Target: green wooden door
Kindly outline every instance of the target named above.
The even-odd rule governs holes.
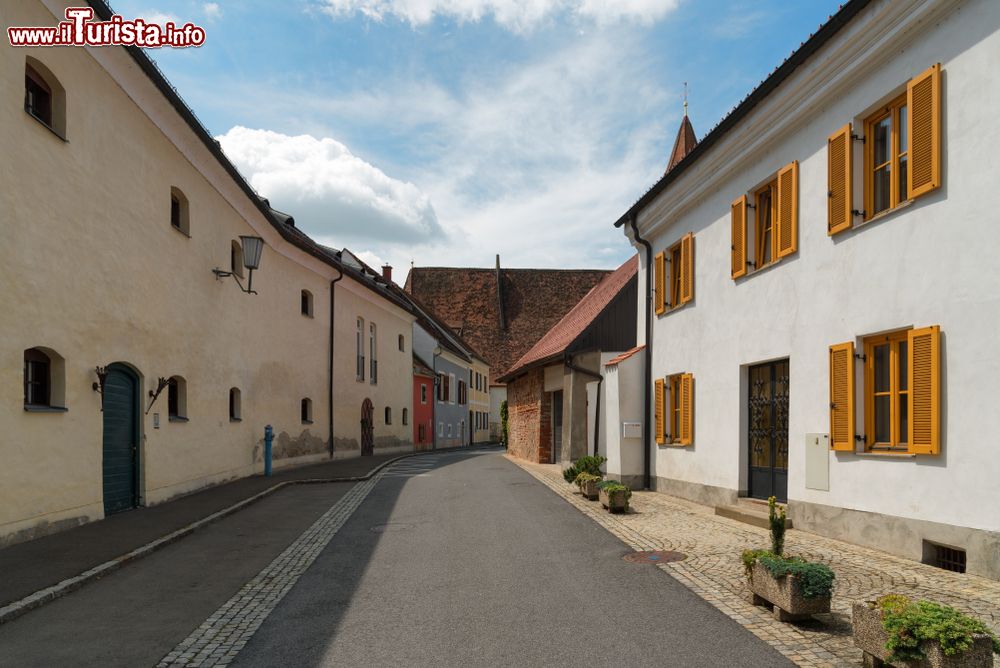
[[[107,515],[137,506],[139,425],[139,379],[133,371],[124,365],[114,364],[109,367],[104,387],[103,430],[103,487],[104,509]]]

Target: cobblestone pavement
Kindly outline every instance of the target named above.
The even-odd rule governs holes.
[[[694,592],[801,666],[860,666],[863,653],[852,644],[850,616],[852,602],[870,600],[887,593],[899,593],[950,605],[978,617],[1000,633],[1000,582],[976,576],[948,572],[874,550],[792,529],[786,533],[786,552],[829,565],[836,575],[831,614],[817,615],[815,621],[795,624],[776,622],[769,609],[752,605],[740,557],[743,548],[766,548],[769,544],[769,531],[715,515],[713,509],[657,492],[633,492],[629,514],[611,515],[596,502],[586,500],[564,481],[557,466],[533,464],[507,457],[636,551],[659,549],[680,551],[688,556],[682,561],[657,565]]]
[[[381,478],[394,467],[390,466],[366,481],[358,483],[257,575],[157,664],[157,668],[181,666],[200,667],[229,665],[268,616],[313,562]]]

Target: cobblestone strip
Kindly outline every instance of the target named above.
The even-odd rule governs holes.
[[[232,662],[239,652],[300,577],[311,565],[389,468],[384,468],[371,478],[355,486],[246,585],[158,663],[157,668],[184,666],[194,667],[225,666]]]
[[[769,531],[715,515],[711,508],[657,492],[634,492],[631,513],[611,516],[596,503],[587,501],[563,481],[556,466],[533,464],[508,458],[635,550],[668,549],[686,553],[686,560],[658,565],[690,590],[801,666],[859,666],[862,654],[853,644],[851,629],[851,603],[870,600],[889,592],[945,603],[973,615],[1000,632],[1000,582],[972,575],[951,573],[876,550],[793,529],[786,534],[786,551],[831,566],[836,576],[831,612],[804,623],[788,624],[774,620],[769,609],[753,606],[740,558],[742,549],[767,547]]]

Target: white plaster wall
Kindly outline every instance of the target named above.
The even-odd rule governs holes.
[[[994,434],[1000,432],[1000,414],[995,405],[1000,359],[996,342],[1000,316],[1000,264],[996,260],[1000,231],[994,200],[1000,139],[995,110],[1000,107],[1000,80],[994,75],[1000,47],[1000,3],[978,0],[964,3],[876,2],[805,65],[639,215],[640,234],[652,240],[655,254],[692,230],[695,234],[695,298],[693,303],[654,320],[653,377],[688,371],[695,377],[695,434],[692,448],[654,448],[654,476],[735,489],[745,489],[745,425],[741,426],[741,374],[746,365],[789,357],[791,374],[789,499],[993,530],[1000,529],[996,480],[1000,475]],[[804,485],[804,434],[829,431],[828,346],[880,331],[937,324],[942,330],[943,454],[912,459],[890,459],[830,453],[830,492],[807,490]],[[827,136],[899,90],[909,79],[937,61],[943,65],[943,187],[881,220],[830,239],[826,234]],[[730,201],[766,180],[792,159],[800,161],[798,253],[737,283],[730,278]]]
[[[640,476],[643,471],[643,451],[641,438],[623,438],[623,422],[636,422],[643,425],[643,382],[645,349],[636,353],[614,366],[605,368],[607,391],[607,420],[603,430],[607,441],[608,473],[620,476]]]

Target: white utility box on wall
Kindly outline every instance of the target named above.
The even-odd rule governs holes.
[[[642,422],[622,422],[622,438],[626,438],[642,439]]]
[[[811,433],[806,435],[805,460],[806,467],[805,484],[807,489],[829,491],[829,434]]]

